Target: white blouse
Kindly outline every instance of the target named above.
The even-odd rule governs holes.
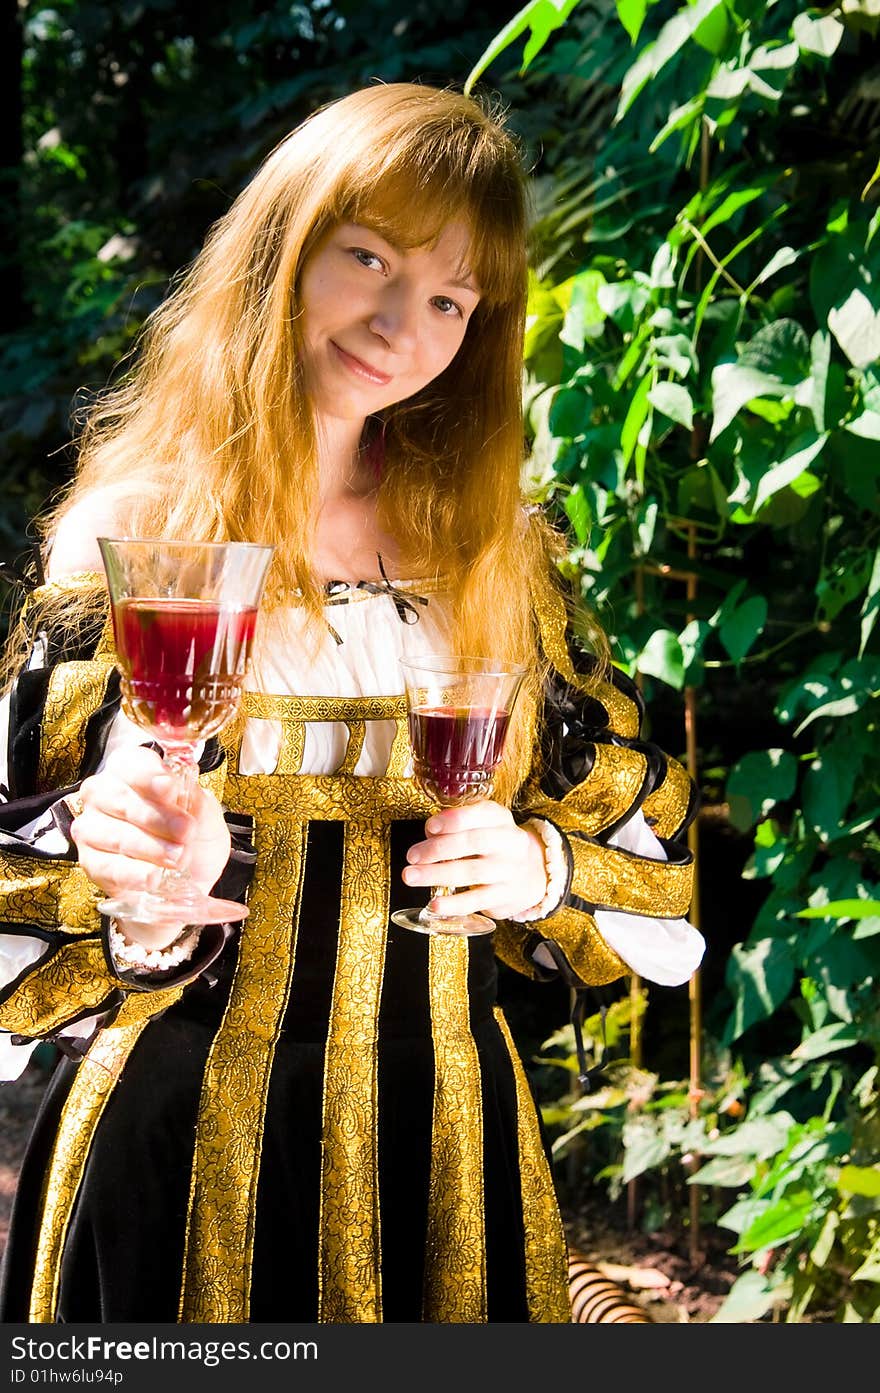
[[[418,622],[403,622],[393,595],[340,586],[334,598],[325,609],[326,631],[316,636],[307,633],[303,610],[294,607],[265,617],[262,642],[255,658],[255,687],[274,695],[350,697],[402,695],[405,690],[399,660],[451,650],[448,616],[441,598],[429,593],[427,605],[416,603],[420,582],[393,582],[397,592],[410,593]],[[633,972],[657,984],[675,986],[686,982],[702,960],[705,944],[698,931],[684,919],[661,919],[599,909],[594,916],[603,938]],[[301,773],[330,773],[340,765],[349,735],[344,723],[316,722],[307,726]],[[243,774],[270,774],[277,764],[281,740],[281,723],[265,720],[246,721],[238,767]],[[370,721],[355,773],[364,777],[383,773],[395,733],[394,721]],[[666,860],[664,850],[639,811],[609,839],[610,844],[657,860]],[[42,955],[45,946],[37,940],[0,934],[0,980],[5,983]],[[110,727],[103,759],[120,746],[144,743],[143,732],[119,710]],[[0,1034],[0,1079],[18,1077],[31,1051],[27,1046],[10,1046],[8,1035]],[[47,851],[65,850],[66,841],[47,813],[24,830],[29,835],[46,825],[38,844]],[[0,710],[0,777],[4,778],[8,697]],[[94,1029],[94,1020],[67,1027],[64,1034],[86,1036]]]

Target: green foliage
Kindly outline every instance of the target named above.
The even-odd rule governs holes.
[[[609,627],[617,661],[646,686],[649,708],[666,691],[695,690],[706,783],[721,769],[729,824],[754,844],[744,873],[764,898],[726,960],[725,990],[713,1001],[704,1048],[743,1077],[741,1120],[716,1109],[712,1084],[696,1121],[668,1102],[682,1086],[653,1079],[643,1092],[614,1075],[616,1093],[563,1103],[562,1146],[591,1129],[587,1168],[608,1178],[665,1172],[686,1147],[706,1161],[692,1183],[733,1189],[735,1201],[719,1221],[734,1231],[745,1271],[720,1319],[758,1319],[778,1307],[793,1321],[816,1309],[846,1321],[878,1319],[877,1127],[880,750],[877,697],[880,692],[880,246],[876,152],[880,110],[870,82],[880,18],[867,2],[825,12],[788,0],[582,0],[555,29],[550,4],[527,5],[506,37],[533,36],[517,73],[500,71],[498,45],[486,54],[493,82],[530,110],[522,131],[542,153],[536,183],[537,268],[530,294],[525,383],[532,483],[569,527],[569,573]],[[709,931],[712,887],[703,897]]]

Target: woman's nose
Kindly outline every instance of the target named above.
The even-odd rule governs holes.
[[[385,340],[391,350],[395,352],[406,352],[414,349],[417,339],[417,309],[414,297],[401,287],[388,287],[374,311],[369,322],[371,330]]]

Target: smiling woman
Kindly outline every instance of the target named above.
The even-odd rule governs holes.
[[[656,981],[683,983],[699,961],[703,941],[685,921],[693,866],[681,835],[695,808],[685,771],[639,738],[640,696],[607,662],[597,625],[593,655],[569,646],[568,606],[554,564],[560,541],[522,492],[522,355],[526,286],[525,178],[500,116],[455,93],[394,83],[365,89],[316,113],[269,155],[148,328],[135,367],[86,422],[71,493],[44,523],[49,580],[29,594],[9,654],[7,802],[0,804],[0,1063],[15,1077],[38,1039],[56,1040],[66,1056],[54,1075],[22,1171],[4,1269],[2,1317],[8,1321],[569,1321],[565,1242],[539,1116],[496,994],[496,956],[537,981],[608,982],[632,969]],[[276,547],[240,717],[201,750],[201,780],[186,803],[122,710],[96,532],[106,536],[269,543]],[[525,672],[490,799],[439,810],[413,776],[402,663],[432,654],[515,666]],[[250,908],[242,925],[150,925],[102,917],[98,900],[154,886],[169,865]],[[496,928],[478,939],[401,930],[394,912],[436,883],[435,911],[487,914]]]

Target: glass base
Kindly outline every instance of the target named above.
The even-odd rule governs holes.
[[[249,913],[249,907],[238,902],[204,894],[194,886],[182,892],[176,888],[173,898],[144,892],[128,897],[122,896],[98,902],[98,908],[101,913],[136,925],[180,927],[242,921]]]
[[[426,908],[395,911],[391,916],[392,922],[401,927],[424,934],[442,936],[477,936],[493,932],[496,926],[494,921],[481,914],[455,915],[446,917],[433,913]]]

